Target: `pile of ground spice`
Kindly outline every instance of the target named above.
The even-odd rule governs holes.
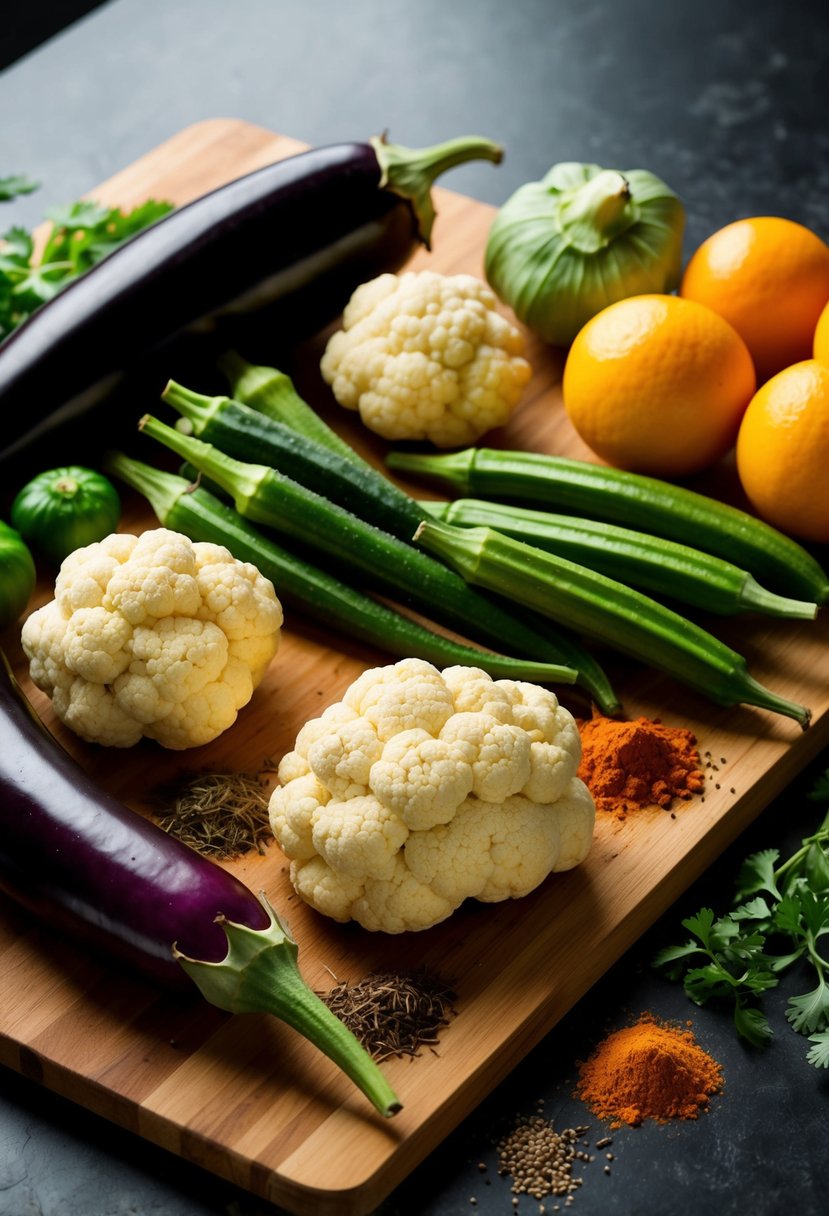
[[[453,1005],[455,994],[442,979],[426,971],[412,973],[389,972],[372,974],[355,984],[339,983],[328,992],[319,994],[326,1005],[352,1032],[375,1060],[380,1061],[393,1056],[418,1056],[423,1046],[434,1048],[438,1043],[440,1030],[448,1024],[455,1012]]]
[[[694,1119],[708,1107],[710,1096],[723,1088],[722,1066],[700,1047],[689,1028],[658,1019],[655,1015],[645,1011],[633,1024],[611,1033],[599,1044],[589,1059],[579,1065],[579,1081],[575,1096],[581,1099],[597,1117],[610,1121],[611,1127],[640,1125],[646,1118],[662,1123],[674,1119]]]
[[[582,745],[582,758],[578,774],[590,790],[598,810],[624,819],[628,813],[651,805],[669,810],[675,798],[688,799],[704,790],[704,779],[694,734],[685,728],[667,726],[658,721],[641,717],[632,721],[619,721],[596,714],[591,720],[578,722]]]
[[[582,1184],[582,1179],[572,1174],[574,1162],[591,1160],[590,1155],[578,1147],[579,1138],[587,1132],[587,1127],[567,1128],[559,1131],[546,1119],[539,1115],[521,1118],[515,1125],[497,1144],[499,1174],[512,1177],[512,1194],[527,1194],[539,1201],[548,1195],[571,1196]]]

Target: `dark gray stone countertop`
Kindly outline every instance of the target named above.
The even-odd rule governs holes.
[[[112,0],[73,20],[91,6],[36,4],[9,29],[8,65],[0,78],[0,173],[22,172],[43,183],[37,193],[4,206],[2,220],[32,226],[49,206],[74,198],[191,122],[217,116],[239,117],[316,144],[363,138],[387,128],[395,140],[414,146],[475,130],[504,144],[504,165],[454,169],[445,184],[496,205],[558,160],[585,160],[622,168],[646,166],[668,181],[687,204],[687,249],[735,217],[771,213],[787,215],[829,236],[829,8],[822,0],[786,5],[770,0],[700,0],[692,5],[641,0],[357,0],[349,5],[328,0]],[[789,978],[765,1002],[777,1033],[766,1052],[751,1051],[735,1039],[728,1011],[691,1006],[680,987],[654,974],[649,962],[655,948],[684,936],[679,920],[705,903],[725,911],[739,861],[755,848],[793,848],[823,812],[805,796],[815,776],[829,765],[829,753],[786,793],[643,940],[600,982],[497,1091],[382,1206],[383,1216],[496,1216],[514,1211],[508,1180],[497,1175],[495,1141],[514,1116],[542,1111],[558,1125],[591,1120],[571,1095],[575,1067],[604,1031],[649,1008],[665,1018],[692,1019],[698,1039],[723,1064],[727,1087],[699,1121],[616,1131],[610,1174],[598,1152],[571,1207],[580,1216],[736,1216],[748,1211],[760,1216],[822,1216],[829,1208],[829,1072],[806,1064],[806,1042],[785,1024],[785,1000],[803,987],[803,974]],[[0,1071],[0,1216],[266,1216],[276,1210],[6,1071]],[[518,1212],[538,1213],[539,1204],[522,1197]],[[607,1129],[592,1119],[591,1144]],[[14,999],[4,983],[0,1000]]]

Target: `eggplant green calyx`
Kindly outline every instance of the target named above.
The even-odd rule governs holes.
[[[208,1002],[231,1013],[270,1013],[291,1026],[321,1050],[348,1075],[385,1118],[396,1114],[403,1106],[379,1067],[355,1037],[303,980],[298,967],[298,947],[262,893],[259,898],[269,917],[269,925],[258,930],[217,916],[228,940],[228,953],[223,961],[215,963],[192,959],[173,948],[174,956]]]
[[[449,169],[473,160],[486,160],[498,165],[504,156],[502,148],[490,140],[476,136],[461,137],[421,149],[414,149],[386,142],[385,134],[370,140],[381,170],[380,186],[406,199],[411,203],[416,218],[418,235],[427,249],[431,249],[431,234],[435,213],[431,192],[431,188],[437,178]]]
[[[632,197],[629,183],[623,174],[615,170],[602,170],[596,176],[561,196],[557,215],[559,230],[567,244],[585,253],[592,253],[605,247],[638,220],[640,210]]]

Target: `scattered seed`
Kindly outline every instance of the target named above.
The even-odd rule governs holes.
[[[413,973],[379,973],[370,975],[355,985],[339,983],[328,992],[319,994],[329,1009],[339,1017],[375,1059],[381,1061],[393,1056],[418,1056],[423,1045],[434,1049],[439,1040],[439,1031],[448,1025],[455,1013],[453,1005],[455,994],[440,978],[425,971]]]
[[[272,837],[268,812],[268,786],[264,774],[274,767],[266,762],[265,768],[258,774],[235,772],[207,772],[190,775],[182,784],[160,788],[155,795],[156,801],[165,807],[165,812],[159,816],[159,826],[203,855],[223,859],[239,856],[255,848],[264,855],[267,843]]]

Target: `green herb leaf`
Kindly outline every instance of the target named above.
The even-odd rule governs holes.
[[[69,205],[51,208],[46,215],[53,222],[38,263],[34,259],[34,242],[31,234],[22,228],[12,228],[0,241],[0,339],[6,336],[71,280],[80,276],[138,232],[154,223],[173,209],[171,203],[149,199],[127,212],[109,208],[93,200],[82,200]],[[25,179],[9,178],[4,182],[17,193],[27,192]],[[4,180],[0,178],[0,199],[13,196],[3,194]]]
[[[780,896],[775,877],[775,865],[779,858],[779,851],[775,849],[766,849],[751,856],[744,861],[737,878],[737,895],[739,899],[760,891],[766,891],[776,898]]]
[[[772,1031],[758,1003],[765,991],[776,986],[782,973],[799,961],[810,966],[818,980],[812,991],[790,998],[785,1015],[793,1029],[809,1036],[812,1046],[806,1058],[817,1067],[829,1067],[829,960],[819,953],[819,939],[829,933],[829,810],[815,832],[804,837],[799,848],[781,863],[778,849],[764,849],[745,859],[737,876],[735,906],[728,914],[719,917],[707,906],[681,923],[697,940],[661,949],[652,961],[672,979],[682,981],[687,994],[698,1006],[715,999],[732,1003],[735,1026],[738,1034],[756,1047],[765,1046]],[[829,769],[816,784],[810,798],[829,798]],[[691,959],[702,954],[708,961],[700,966],[690,966]],[[774,949],[778,940],[787,941],[788,948]]]
[[[766,1047],[772,1036],[772,1030],[765,1015],[759,1009],[745,1006],[738,1002],[735,1006],[734,1021],[738,1034],[754,1046],[760,1048]]]
[[[740,905],[730,913],[732,920],[736,921],[748,919],[766,920],[772,918],[772,912],[767,901],[762,896],[758,896],[753,899]]]
[[[0,179],[0,201],[9,201],[18,196],[31,193],[39,187],[39,183],[34,182],[22,175],[14,175]]]
[[[816,1045],[809,1049],[807,1056],[807,1061],[816,1067],[829,1067],[829,1029],[819,1033],[810,1035],[809,1041]]]
[[[786,1011],[786,1017],[796,1031],[803,1033],[808,1033],[824,1029],[826,1023],[829,1018],[829,989],[822,977],[815,989],[805,994],[791,998]]]

